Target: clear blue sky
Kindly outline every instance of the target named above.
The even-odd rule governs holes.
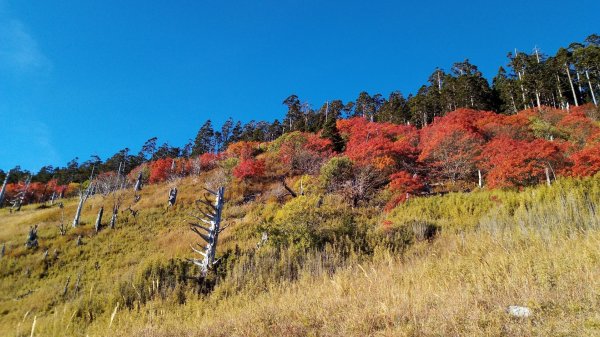
[[[219,125],[229,116],[243,121],[279,119],[286,111],[280,102],[293,92],[316,108],[328,99],[354,100],[361,90],[387,95],[391,90],[400,90],[406,95],[417,90],[437,65],[448,70],[452,63],[469,58],[490,79],[506,60],[506,53],[516,48],[530,52],[535,46],[548,53],[600,31],[597,16],[600,11],[600,0],[582,0],[572,3],[561,1],[502,1],[495,4],[485,1],[300,1],[162,1],[0,0],[0,168],[6,170],[18,164],[27,169],[36,170],[46,164],[63,167],[74,156],[86,161],[93,153],[105,158],[126,146],[137,152],[144,141],[153,136],[178,147],[193,137],[206,118]]]

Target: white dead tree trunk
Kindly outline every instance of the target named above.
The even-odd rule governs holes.
[[[483,179],[482,175],[481,170],[478,170],[478,187],[481,188],[483,187]]]
[[[169,192],[168,205],[170,207],[175,205],[177,196],[178,191],[176,187],[172,187]]]
[[[572,93],[575,105],[578,106],[579,106],[577,96],[574,88],[573,81],[571,77],[569,66],[565,63],[565,67]]]
[[[593,86],[592,86],[589,75],[589,71],[587,69],[585,72],[587,80],[590,90],[591,95],[593,100],[594,105],[596,106],[598,105],[597,102],[594,92]]]
[[[100,207],[95,224],[95,230],[97,234],[99,232],[101,228],[101,224],[103,213],[103,207]]]
[[[142,187],[142,172],[141,169],[136,180],[136,182],[134,190],[136,192],[141,191]]]
[[[550,186],[551,186],[551,183],[550,170],[547,166],[545,169],[546,181],[547,185]]]
[[[196,205],[203,204],[209,210],[205,212],[199,206],[198,208],[204,217],[201,217],[190,214],[193,218],[200,222],[190,222],[190,229],[206,242],[206,246],[203,247],[200,243],[197,244],[202,250],[197,249],[191,246],[193,251],[203,256],[203,259],[188,259],[200,268],[202,277],[206,276],[207,274],[218,261],[216,258],[216,251],[219,233],[223,231],[225,227],[221,228],[221,216],[224,203],[224,187],[220,187],[217,192],[206,189],[208,192],[216,197],[214,204],[211,204],[208,199],[203,200],[201,199],[196,201]]]
[[[88,186],[88,188],[79,192],[80,199],[78,205],[74,219],[72,225],[73,229],[79,225],[79,222],[83,205],[88,198],[89,198],[90,193],[90,189]]]
[[[31,180],[31,176],[28,176],[28,177],[25,182],[24,188],[18,192],[15,198],[12,202],[12,209],[15,209],[16,211],[20,211],[23,203],[26,197]]]
[[[0,208],[2,208],[5,194],[6,190],[6,188],[10,173],[10,171],[8,171],[6,175],[1,189],[0,190]]]
[[[92,193],[93,185],[93,175],[95,170],[95,166],[94,166],[91,173],[88,186],[87,189],[83,190],[80,189],[79,193],[80,199],[76,212],[72,225],[73,229],[79,225],[79,222],[83,205]]]

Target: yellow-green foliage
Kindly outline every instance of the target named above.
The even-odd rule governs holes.
[[[446,195],[421,198],[413,198],[396,208],[385,218],[397,225],[417,220],[429,222],[437,225],[446,230],[462,230],[471,229],[481,225],[488,227],[506,227],[515,222],[533,226],[533,222],[538,226],[562,226],[566,223],[580,227],[589,227],[590,221],[595,224],[596,218],[594,205],[600,198],[600,176],[581,179],[560,179],[551,187],[543,186],[526,188],[522,191],[508,190],[479,190],[469,193],[450,193]]]
[[[338,185],[351,178],[352,174],[353,167],[353,163],[348,157],[342,156],[340,157],[335,157],[331,158],[328,162],[323,165],[320,170],[320,180],[322,185],[325,189],[330,191],[340,187]]]
[[[412,198],[386,215],[376,206],[350,207],[340,195],[328,194],[321,201],[316,177],[302,176],[306,195],[277,201],[260,196],[246,203],[237,188],[227,187],[224,217],[227,228],[220,236],[219,255],[223,259],[216,276],[200,284],[191,279],[198,271],[184,260],[193,256],[189,245],[200,241],[187,229],[188,213],[195,212],[192,203],[202,195],[202,188],[215,172],[178,181],[178,202],[174,208],[166,209],[168,185],[149,185],[141,191],[142,199],[134,204],[132,192],[124,193],[123,205],[140,211],[136,217],[121,212],[116,230],[92,231],[98,207],[105,206],[105,224],[109,221],[113,198],[94,195],[84,206],[81,228],[70,228],[78,199],[65,200],[65,225],[70,229],[62,237],[56,227],[62,215],[59,207],[41,208],[30,204],[17,214],[0,209],[0,244],[6,243],[6,255],[0,259],[0,336],[29,336],[35,317],[35,336],[342,336],[531,336],[581,336],[600,335],[600,304],[598,294],[600,275],[600,232],[597,211],[600,200],[600,179],[561,179],[550,187],[542,186],[519,191],[485,190],[425,198]],[[531,319],[514,319],[505,312],[508,305],[526,305],[534,311]],[[39,248],[29,250],[24,246],[29,226],[39,224]],[[257,249],[262,232],[269,232],[269,240]],[[287,181],[298,192],[300,177]],[[74,245],[79,234],[83,237],[83,246]],[[265,193],[279,185],[265,185]]]
[[[286,203],[275,215],[272,221],[266,223],[265,228],[271,235],[271,242],[276,245],[291,245],[304,249],[319,246],[323,243],[332,241],[337,237],[341,237],[351,233],[353,224],[352,215],[340,201],[333,198],[323,198],[323,196],[313,195],[309,196],[299,196]]]

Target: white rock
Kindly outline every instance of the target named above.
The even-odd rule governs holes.
[[[521,318],[526,318],[531,316],[532,314],[532,310],[526,307],[518,306],[509,306],[507,310],[507,311],[511,316]]]

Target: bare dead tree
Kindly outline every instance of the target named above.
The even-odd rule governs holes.
[[[64,298],[67,294],[68,290],[68,286],[70,282],[71,276],[68,276],[68,277],[65,284],[62,295]]]
[[[138,177],[137,177],[134,189],[134,192],[138,192],[142,190],[142,171],[140,170],[139,174],[138,172]]]
[[[90,196],[90,192],[91,190],[89,185],[88,188],[84,190],[80,190],[79,192],[79,196],[80,198],[76,212],[72,225],[73,228],[78,227],[80,218],[82,209],[85,202],[89,197]]]
[[[82,209],[85,202],[93,193],[93,181],[92,179],[94,174],[95,166],[94,166],[91,173],[89,181],[90,181],[89,185],[88,186],[85,190],[81,189],[80,189],[79,193],[80,199],[72,225],[73,228],[78,227]]]
[[[261,240],[258,242],[255,249],[258,249],[262,247],[268,240],[268,233],[266,232],[262,232]]]
[[[103,211],[104,209],[102,205],[99,210],[95,224],[95,230],[97,234],[100,230],[101,228],[101,224],[103,213]]]
[[[61,210],[61,220],[59,225],[58,226],[59,232],[61,236],[64,236],[66,233],[66,227],[64,223],[64,206],[62,202],[60,204],[59,202],[59,207]]]
[[[127,209],[123,210],[123,212],[128,211],[129,211],[131,215],[135,218],[137,215],[139,211],[137,210],[132,209],[130,205]]]
[[[281,176],[280,179],[281,182],[286,191],[294,198],[296,198],[298,196],[287,184],[284,176]]]
[[[120,199],[119,201],[114,203],[113,206],[112,214],[110,222],[110,228],[113,229],[114,229],[117,221],[118,212],[120,203]]]
[[[38,238],[37,233],[38,225],[34,225],[36,226],[31,226],[29,231],[28,238],[25,245],[26,245],[27,248],[36,248],[38,245]]]
[[[211,190],[205,189],[212,195],[216,197],[213,205],[207,198],[197,200],[195,204],[201,216],[190,214],[190,216],[199,222],[190,222],[190,229],[202,239],[207,245],[203,247],[200,243],[196,245],[202,249],[197,249],[191,246],[192,250],[204,257],[201,259],[187,259],[201,268],[201,276],[205,277],[207,274],[218,261],[216,258],[216,251],[218,240],[218,236],[226,227],[221,228],[221,218],[224,202],[224,187],[220,187],[216,192]]]
[[[13,200],[11,210],[20,211],[23,204],[27,195],[30,183],[31,183],[31,176],[28,176],[25,182],[24,186],[17,194]]]
[[[74,286],[74,291],[76,295],[79,292],[80,288],[81,274],[82,276],[81,271],[80,274],[79,272]]]
[[[178,191],[176,187],[170,188],[168,200],[168,206],[174,206],[174,205],[176,202],[177,195]]]
[[[0,208],[4,207],[3,206],[4,198],[8,181],[9,177],[11,171],[9,170],[6,175],[1,189],[0,190]]]

